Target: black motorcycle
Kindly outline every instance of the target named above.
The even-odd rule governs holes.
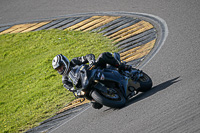
[[[120,108],[124,106],[125,106],[127,100],[129,100],[139,92],[145,92],[151,89],[152,87],[152,81],[150,77],[147,74],[140,70],[132,68],[131,72],[127,71],[118,71],[117,68],[107,67],[109,68],[97,68],[92,70],[88,70],[88,65],[83,65],[79,67],[78,71],[80,71],[81,77],[80,75],[81,81],[80,79],[82,86],[80,87],[74,87],[72,91],[76,97],[83,98],[85,98],[89,100],[94,101],[102,105],[103,105],[114,108]]]

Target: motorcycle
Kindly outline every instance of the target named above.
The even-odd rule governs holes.
[[[126,101],[130,100],[133,96],[134,96],[138,94],[138,92],[145,92],[151,89],[152,87],[152,81],[150,77],[147,74],[140,70],[133,68],[130,72],[128,71],[118,71],[117,68],[112,68],[111,66],[106,68],[98,68],[90,70],[88,70],[88,65],[81,65],[77,71],[80,71],[80,75],[81,81],[82,86],[78,88],[79,87],[75,87],[71,90],[75,96],[76,97],[81,98],[85,98],[91,101],[94,101],[100,104],[100,105],[104,105],[113,108],[120,108],[126,105]]]

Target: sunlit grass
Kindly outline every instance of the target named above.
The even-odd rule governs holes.
[[[92,33],[76,31],[48,30],[43,30],[41,31],[24,33],[0,35],[0,109],[0,132],[22,132],[33,127],[38,125],[42,121],[52,116],[66,104],[74,99],[73,95],[62,86],[61,75],[57,74],[57,72],[53,70],[51,63],[54,56],[61,53],[70,59],[92,53],[97,57],[100,53],[108,51],[113,52],[118,50],[113,45],[111,41],[101,35],[96,33]]]

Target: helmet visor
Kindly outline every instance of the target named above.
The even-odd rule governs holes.
[[[58,73],[63,73],[64,69],[64,65],[62,65],[54,69],[58,71]]]

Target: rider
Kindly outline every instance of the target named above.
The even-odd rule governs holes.
[[[110,65],[115,67],[119,69],[120,70],[126,70],[130,71],[132,67],[123,63],[120,62],[120,55],[117,53],[111,54],[113,53],[107,52],[103,52],[105,53],[100,54],[96,61],[95,60],[95,56],[92,54],[88,54],[85,56],[78,57],[74,58],[70,61],[69,62],[68,58],[61,54],[57,55],[53,58],[52,65],[55,70],[57,70],[60,75],[62,75],[62,81],[64,85],[63,85],[67,90],[72,91],[72,89],[74,86],[75,85],[77,87],[81,85],[80,80],[80,74],[76,71],[78,67],[79,66],[83,64],[89,63],[89,70],[93,69],[97,67],[101,67],[105,68],[106,66],[106,64],[111,64]],[[93,105],[94,108],[100,108],[103,106],[98,103],[94,102]],[[73,85],[72,83],[73,81]]]

